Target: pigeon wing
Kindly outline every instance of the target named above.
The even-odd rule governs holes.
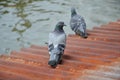
[[[76,32],[78,28],[79,30],[81,26],[86,27],[86,24],[83,18],[84,17],[79,16],[81,15],[76,15],[72,17],[71,16],[70,25],[72,30]]]
[[[66,37],[65,33],[59,34],[57,34],[53,32],[49,34],[49,40],[48,47],[49,53],[50,55],[52,51],[56,52],[56,51],[60,50],[58,51],[64,51],[66,43]],[[57,50],[57,49],[58,49],[59,50]]]

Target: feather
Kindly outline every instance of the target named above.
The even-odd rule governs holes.
[[[59,28],[56,27],[63,27],[64,25],[63,24],[59,24],[60,22],[56,25],[56,26],[55,30],[50,33],[49,34],[48,48],[50,57],[49,60],[48,64],[52,66],[52,67],[57,65],[61,60],[63,53],[64,55],[64,51],[66,44],[66,35],[63,29]]]

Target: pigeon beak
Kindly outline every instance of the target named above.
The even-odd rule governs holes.
[[[65,23],[64,26],[67,26]]]

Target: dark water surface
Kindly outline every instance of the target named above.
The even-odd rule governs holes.
[[[97,26],[103,24],[104,24],[110,21],[114,21],[118,19],[120,19],[120,0],[0,0],[0,53],[8,53],[12,50],[18,50],[22,47],[27,47],[31,45],[31,44],[44,45],[44,41],[45,43],[48,39],[48,33],[54,29],[54,27],[58,21],[64,21],[67,25],[68,26],[64,28],[67,34],[72,33],[74,33],[70,30],[69,26],[70,16],[70,9],[73,5],[77,10],[78,13],[82,15],[85,19],[87,24],[87,28],[91,30],[93,26]]]

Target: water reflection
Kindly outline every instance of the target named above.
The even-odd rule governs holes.
[[[25,14],[25,7],[28,5],[26,4],[30,2],[26,0],[20,0],[15,4],[16,6],[16,12],[13,14],[16,14],[18,18],[20,18],[18,22],[14,24],[16,25],[14,26],[13,27],[12,32],[16,32],[20,35],[17,39],[18,42],[20,42],[20,46],[24,47],[24,42],[25,44],[24,40],[23,33],[32,26],[31,22],[29,22],[31,21],[25,18],[29,15],[27,14]]]
[[[12,1],[7,0],[6,3],[4,0],[0,1],[2,2],[1,5],[5,7],[12,7],[16,8],[15,12],[13,14],[17,16],[18,19],[19,17],[19,20],[15,23],[14,27],[13,25],[11,31],[13,32],[17,32],[15,33],[19,34],[19,38],[18,36],[16,39],[20,44],[20,46],[24,47],[24,43],[25,43],[24,39],[23,34],[26,30],[32,26],[32,24],[29,19],[27,19],[25,18],[29,15],[27,14],[25,14],[25,6],[26,8],[27,4],[31,2],[31,0],[26,1],[28,0],[19,0],[16,2],[17,1],[14,2],[14,0]],[[1,14],[2,15],[8,14],[10,12],[6,10],[4,11],[2,11]],[[5,48],[5,52],[8,53],[10,50],[10,48]],[[10,2],[11,2],[15,4],[10,4]],[[3,24],[2,26],[4,26]]]
[[[12,50],[19,49],[19,48],[28,46],[31,44],[44,45],[44,42],[46,42],[48,38],[48,34],[54,27],[57,22],[63,20],[68,26],[64,28],[67,34],[72,33],[72,32],[69,27],[70,13],[70,7],[73,6],[76,8],[77,8],[78,13],[80,13],[85,19],[88,27],[86,28],[90,29],[94,26],[99,25],[106,23],[110,21],[114,21],[119,18],[120,18],[120,0],[92,0],[94,1],[88,0],[45,0],[0,0],[0,37],[0,53],[7,53]]]

